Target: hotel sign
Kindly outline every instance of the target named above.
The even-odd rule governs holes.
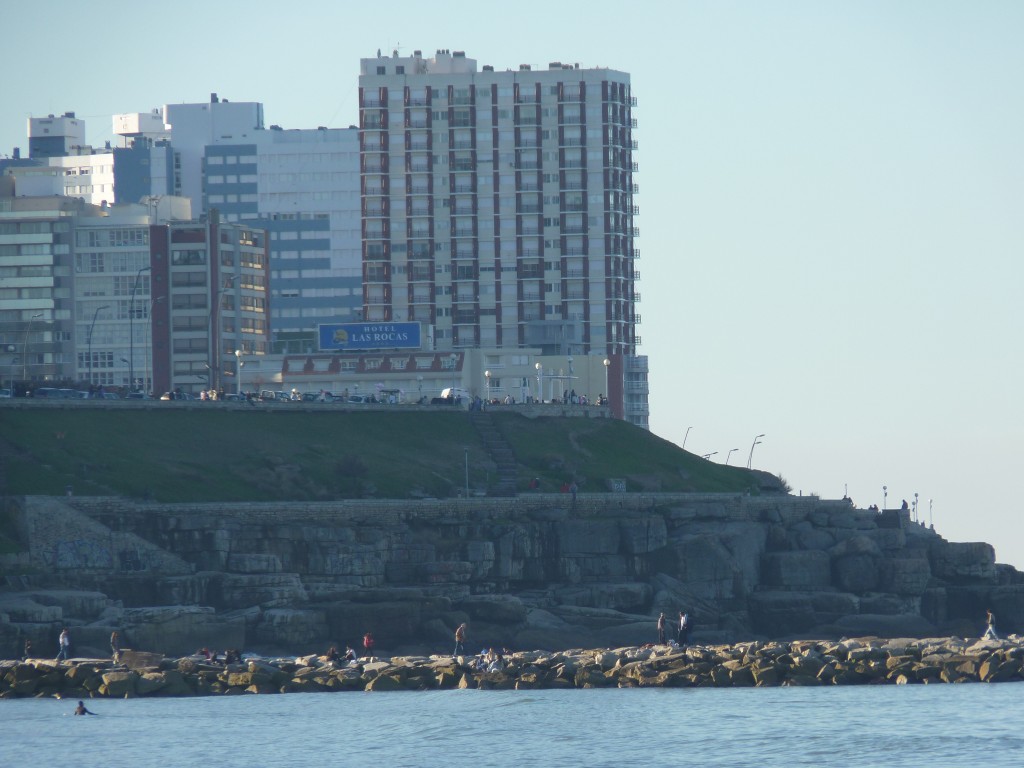
[[[396,349],[419,349],[421,345],[421,327],[419,323],[382,323],[365,322],[361,323],[325,324],[319,325],[319,351],[350,351]]]

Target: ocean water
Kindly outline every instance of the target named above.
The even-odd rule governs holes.
[[[96,717],[74,717],[74,701],[28,699],[0,701],[0,766],[208,767],[337,766],[450,766],[458,768],[493,766],[831,766],[1019,766],[1024,764],[1024,683],[989,684],[741,689],[606,689],[559,691],[453,691],[390,693],[331,693],[165,699],[87,700]]]

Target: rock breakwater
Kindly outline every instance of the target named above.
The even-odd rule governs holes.
[[[958,638],[906,639],[855,638],[836,641],[803,640],[678,648],[670,645],[611,649],[518,652],[505,655],[499,667],[484,668],[481,656],[367,658],[341,665],[315,656],[271,659],[251,658],[237,664],[215,665],[194,657],[175,659],[153,654],[130,655],[124,663],[84,659],[59,664],[50,660],[0,661],[0,698],[45,697],[70,698],[231,695],[304,692],[429,690],[463,688],[488,689],[576,689],[610,687],[742,687],[1001,682],[1024,680],[1024,638],[1014,636],[1007,640],[966,640]]]

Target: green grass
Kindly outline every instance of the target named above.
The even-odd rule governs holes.
[[[465,412],[339,411],[308,412],[279,409],[210,409],[0,408],[0,459],[5,464],[3,493],[14,495],[60,495],[69,484],[77,495],[119,495],[170,502],[199,501],[307,500],[374,497],[378,498],[447,497],[457,495],[465,481],[465,455],[468,448],[471,487],[479,489],[496,483],[487,454]],[[543,490],[553,490],[575,476],[584,492],[605,492],[608,478],[625,478],[628,490],[697,491],[743,491],[757,486],[764,478],[747,470],[712,464],[625,422],[604,419],[548,418],[530,420],[511,413],[494,413],[495,423],[514,448],[519,464],[519,488],[525,491],[531,477],[541,477]]]

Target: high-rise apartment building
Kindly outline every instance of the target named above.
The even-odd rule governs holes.
[[[635,183],[634,99],[628,73],[555,62],[540,72],[526,65],[500,72],[459,52],[439,51],[430,59],[416,52],[411,56],[379,56],[362,60],[359,82],[363,260],[363,296],[367,321],[420,321],[437,349],[535,348],[543,355],[596,355],[612,360],[611,370],[621,376],[637,353]],[[646,391],[642,392],[644,407],[622,415],[646,426]]]

